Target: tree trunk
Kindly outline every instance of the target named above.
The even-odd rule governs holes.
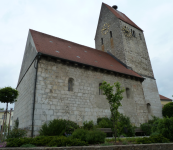
[[[115,116],[112,112],[113,124],[113,128],[115,140],[115,144],[116,142],[116,135],[117,133],[115,125]]]

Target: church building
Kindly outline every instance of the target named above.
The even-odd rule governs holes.
[[[95,123],[98,117],[110,117],[111,114],[108,102],[102,92],[99,88],[104,80],[105,81],[112,84],[118,81],[125,90],[123,94],[122,106],[120,107],[119,112],[129,117],[131,121],[134,125],[138,126],[142,123],[147,122],[153,116],[162,117],[162,110],[156,82],[153,72],[146,44],[144,36],[143,30],[124,14],[117,9],[117,6],[110,6],[104,3],[102,3],[100,14],[95,37],[95,49],[88,47],[30,29],[29,31],[21,69],[17,86],[17,90],[19,91],[19,96],[14,108],[14,120],[18,118],[19,120],[19,128],[24,128],[29,130],[28,135],[33,136],[37,135],[40,128],[43,123],[48,122],[54,119],[68,119],[77,122],[80,126],[85,121],[93,120]]]

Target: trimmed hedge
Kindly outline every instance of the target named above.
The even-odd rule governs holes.
[[[169,143],[170,142],[169,139],[168,139],[164,137],[160,134],[158,135],[156,135],[148,137],[138,138],[136,142],[136,144],[143,144],[158,143]]]
[[[84,141],[82,141],[79,139],[68,138],[63,136],[59,137],[56,137],[52,139],[48,145],[49,146],[54,147],[54,146],[58,147],[65,146],[81,146],[88,145],[88,143]]]
[[[106,135],[105,133],[99,130],[90,130],[78,129],[74,131],[72,135],[72,138],[76,138],[81,140],[84,141],[88,142],[90,144],[104,143]]]
[[[8,138],[7,143],[6,147],[19,147],[23,145],[29,144],[37,146],[81,146],[88,145],[87,142],[83,141],[82,141],[79,139],[73,139],[70,137],[58,136],[60,137],[52,136],[44,136],[46,137],[42,136],[44,137],[28,138],[23,138],[17,139],[19,138],[9,139]]]

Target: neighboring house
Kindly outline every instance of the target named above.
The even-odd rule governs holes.
[[[1,131],[4,117],[4,114],[5,110],[0,110],[0,131]],[[11,113],[10,128],[11,126],[12,128],[13,118],[13,109]],[[7,124],[8,126],[9,122],[10,113],[8,113],[7,114]],[[10,112],[10,110],[8,111]]]
[[[170,99],[164,96],[160,95],[158,96],[160,96],[160,100],[162,105],[162,107],[166,104],[173,101],[171,100],[173,99]]]
[[[132,123],[137,126],[147,121],[153,116],[162,117],[162,108],[155,79],[154,76],[144,36],[143,30],[138,26],[124,14],[117,10],[116,6],[111,7],[103,3],[101,10],[95,37],[95,41],[96,49],[92,48],[75,43],[46,34],[32,30],[29,30],[25,51],[22,64],[17,87],[19,94],[14,110],[14,119],[19,119],[19,127],[29,129],[31,137],[37,135],[42,124],[57,118],[68,119],[76,122],[81,126],[85,120],[93,120],[95,123],[98,117],[110,117],[111,115],[108,102],[102,92],[99,88],[104,80],[105,81],[112,84],[118,81],[125,90],[123,94],[122,107],[120,107],[119,112],[127,116],[129,116]]]

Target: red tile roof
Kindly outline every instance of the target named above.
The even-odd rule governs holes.
[[[164,96],[160,95],[158,96],[160,96],[160,100],[165,100],[172,101],[172,100]]]
[[[138,78],[143,78],[135,72],[131,70],[128,69],[120,63],[107,53],[105,52],[81,45],[62,39],[49,35],[37,31],[31,30],[30,31],[32,36],[38,52],[49,55],[59,58],[84,64],[96,67],[101,68],[112,71],[130,75],[133,76],[140,77]]]
[[[116,17],[125,22],[138,29],[142,31],[144,31],[139,27],[131,20],[123,13],[117,10],[116,10],[108,5],[104,3],[103,4],[107,6],[107,7]]]

